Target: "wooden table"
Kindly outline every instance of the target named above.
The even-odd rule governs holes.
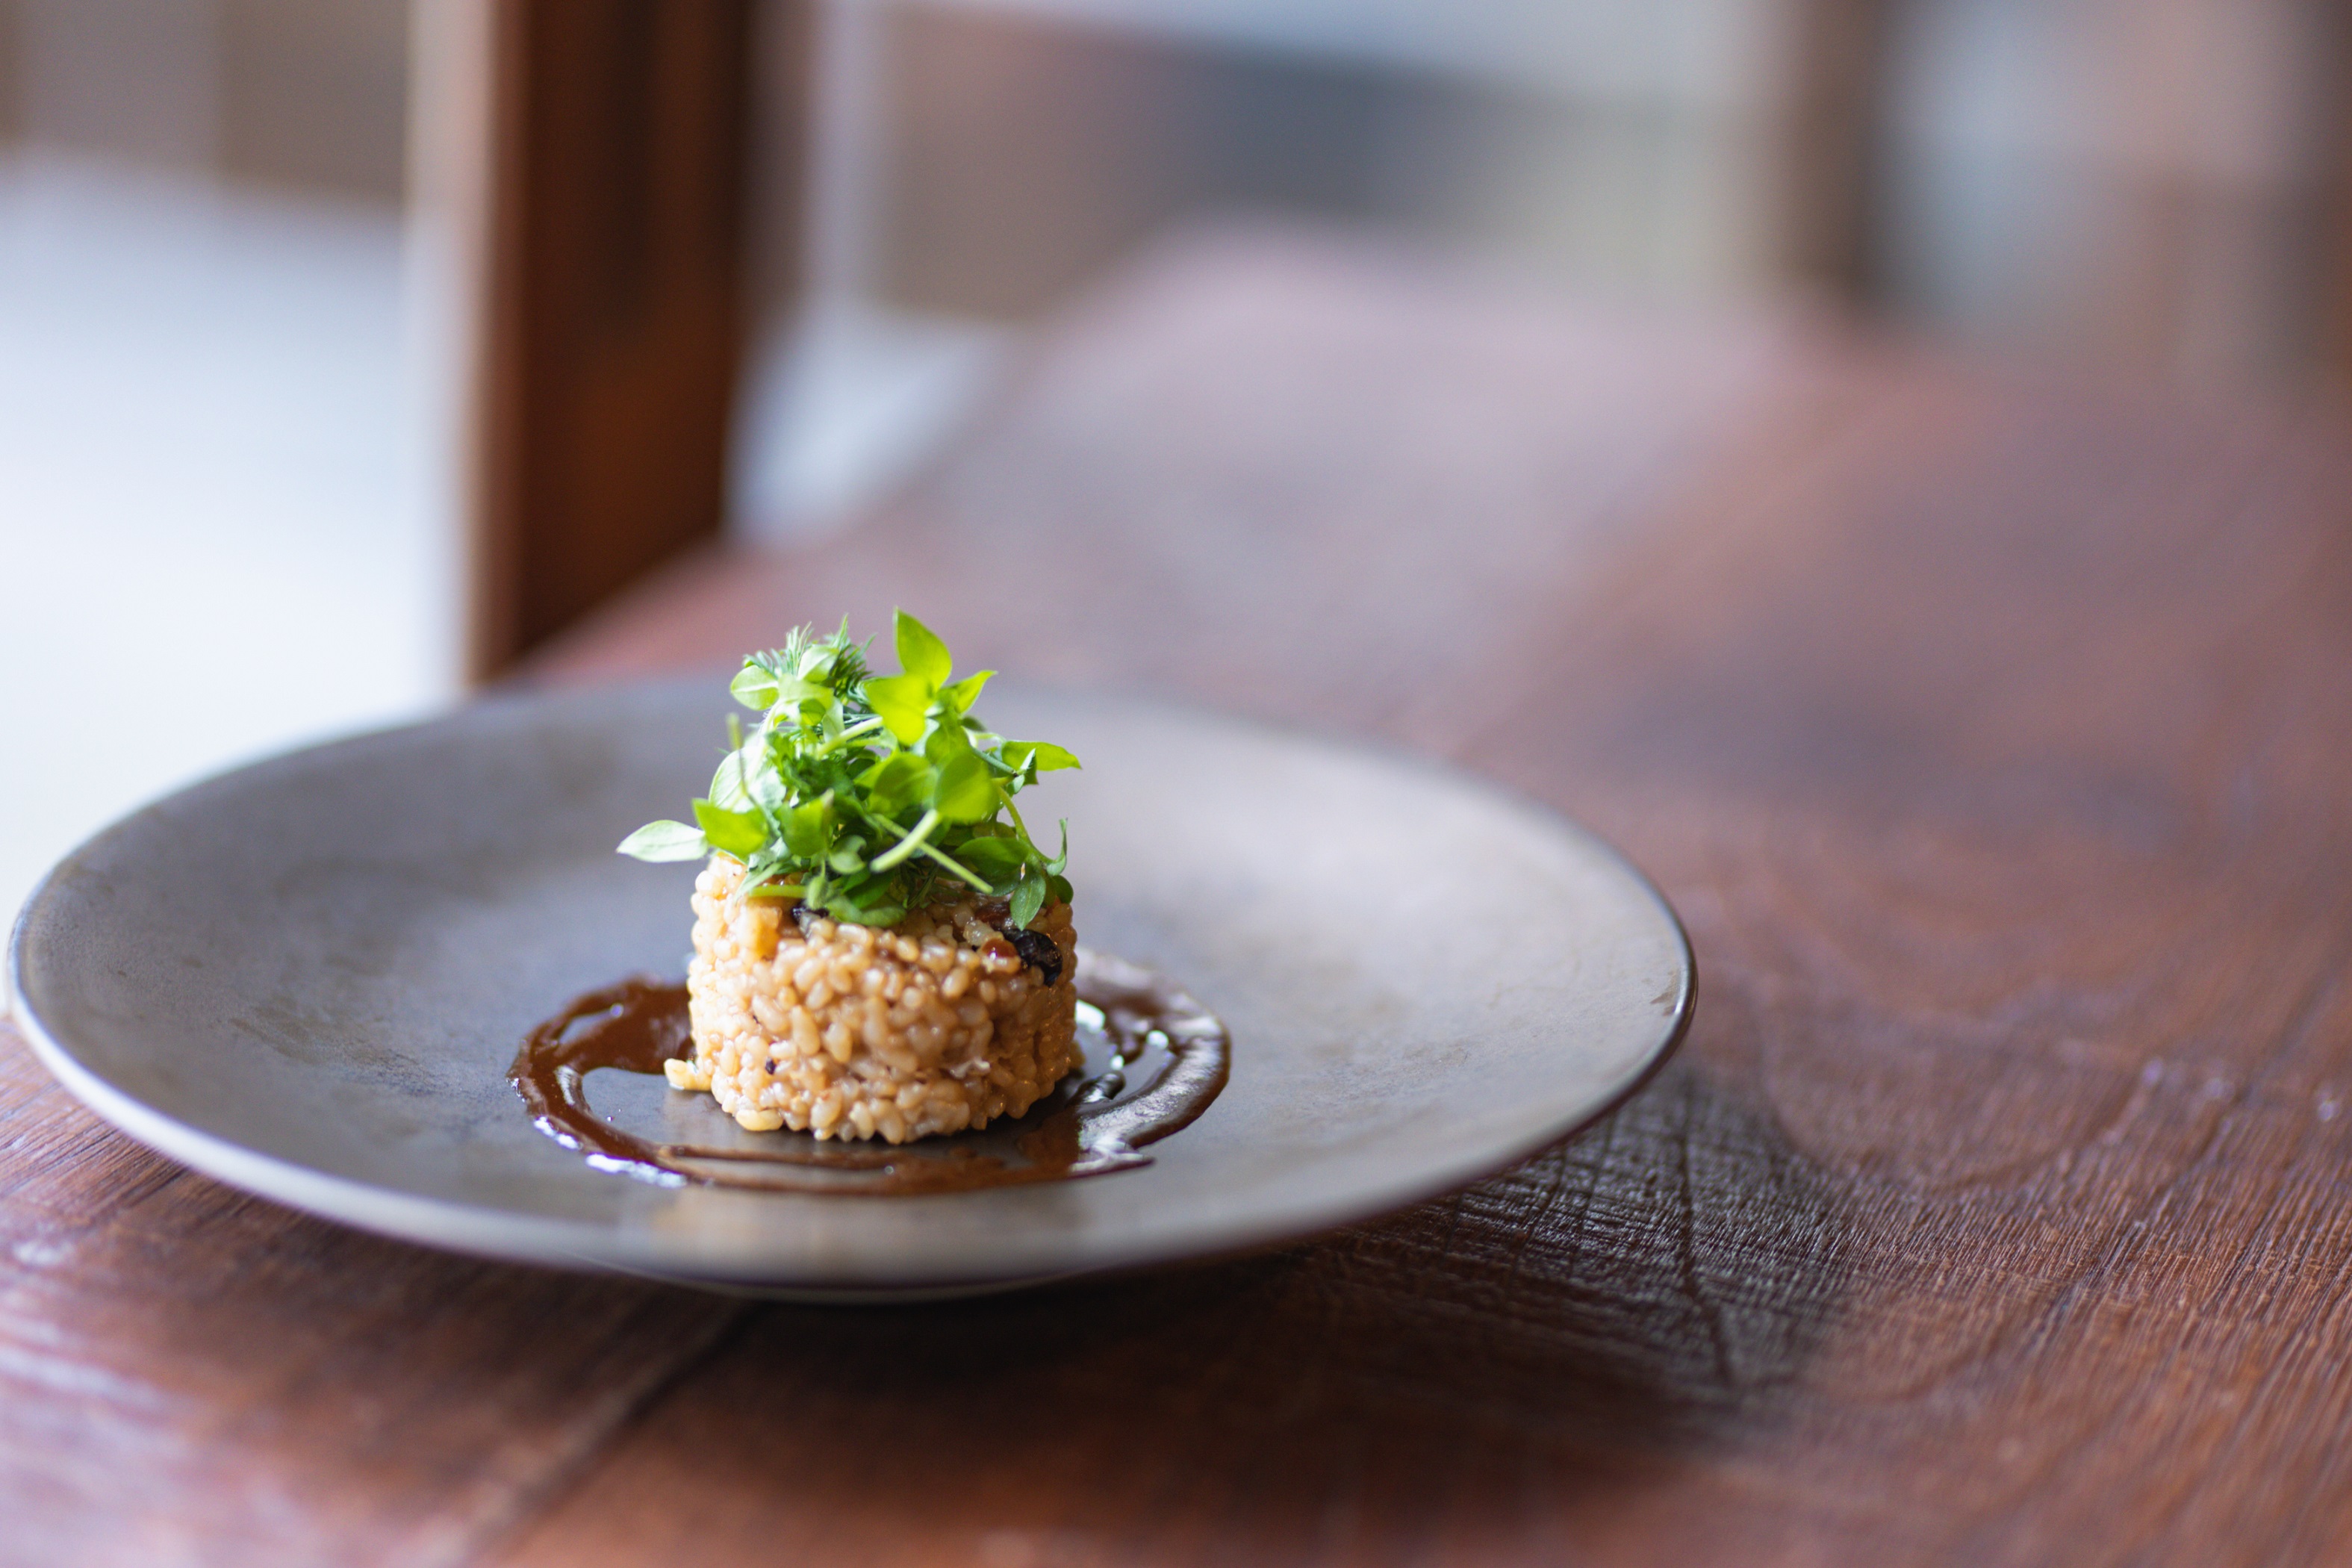
[[[2284,1563],[2352,1556],[2352,426],[2336,404],[2182,396],[1961,363],[1796,321],[1655,319],[1563,306],[1496,279],[1305,237],[1234,234],[1174,249],[1066,324],[984,427],[898,507],[793,559],[707,561],[659,584],[548,661],[548,679],[721,659],[801,618],[919,606],[965,655],[1030,675],[1162,693],[1438,754],[1558,803],[1625,846],[1685,915],[1703,971],[1696,1026],[1678,1062],[1602,1127],[1447,1201],[1270,1256],[969,1303],[886,1310],[802,1310],[450,1258],[313,1222],[170,1166],[81,1112],[10,1039],[0,1050],[0,1558],[21,1563]]]

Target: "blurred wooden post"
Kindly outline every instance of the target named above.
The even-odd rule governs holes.
[[[1779,209],[1780,267],[1787,276],[1824,288],[1849,303],[1867,300],[1878,284],[1879,195],[1894,0],[1794,0]]]
[[[2352,19],[2341,6],[2320,6],[2315,12],[2320,47],[2313,50],[2307,190],[2312,191],[2306,315],[2312,324],[2315,369],[2339,388],[2352,384]]]
[[[723,521],[730,422],[744,325],[745,216],[753,41],[753,0],[489,0],[475,28],[484,91],[472,327],[467,665],[475,680],[488,679],[661,563],[718,534]]]

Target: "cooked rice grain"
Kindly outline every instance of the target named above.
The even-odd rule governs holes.
[[[1020,1116],[1075,1067],[1075,937],[1066,905],[1050,904],[1030,927],[1054,941],[1064,960],[1058,983],[1049,987],[970,901],[920,910],[892,928],[872,928],[814,916],[803,926],[782,900],[733,899],[745,872],[738,860],[715,855],[697,879],[693,952],[688,977],[693,1058],[667,1065],[670,1084],[681,1089],[709,1089],[742,1127],[758,1131],[787,1127],[834,1139],[881,1138],[894,1143],[984,1125],[1001,1116]]]

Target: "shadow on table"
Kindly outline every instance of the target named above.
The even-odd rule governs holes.
[[[1827,1190],[1768,1123],[1702,1068],[1684,1061],[1592,1132],[1454,1198],[1281,1254],[977,1301],[876,1311],[761,1307],[651,1424],[743,1475],[726,1477],[795,1514],[824,1493],[865,1503],[903,1488],[930,1531],[1074,1528],[1116,1540],[1122,1518],[1246,1530],[1256,1543],[1426,1530],[1448,1515],[1505,1529],[1518,1511],[1556,1516],[1566,1493],[1637,1485],[1696,1448],[1768,1434],[1835,1311],[1845,1272]],[[837,1489],[803,1468],[772,1489],[761,1472],[779,1422],[837,1436]]]

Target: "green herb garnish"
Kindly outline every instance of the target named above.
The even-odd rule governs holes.
[[[1068,902],[1066,821],[1060,852],[1048,858],[1031,838],[1012,797],[1046,772],[1081,765],[1071,752],[1049,743],[1007,740],[988,731],[969,710],[993,671],[955,679],[947,645],[914,617],[898,611],[894,640],[902,674],[869,675],[864,647],[842,630],[824,637],[796,628],[781,648],[749,656],[730,686],[735,698],[763,716],[749,736],[730,718],[730,747],[705,797],[693,802],[694,824],[660,820],[639,829],[618,845],[619,852],[647,861],[683,861],[722,851],[743,862],[745,898],[793,898],[838,920],[873,926],[894,925],[911,910],[972,893],[1006,900],[1013,927],[1025,930],[1049,898]]]

